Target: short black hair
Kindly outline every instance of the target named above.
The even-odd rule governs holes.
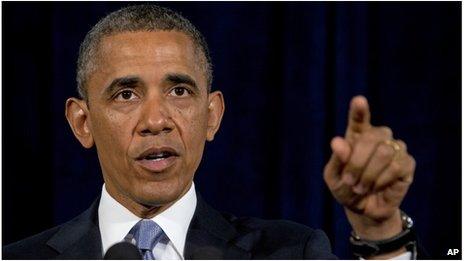
[[[77,64],[77,90],[81,99],[87,100],[87,93],[86,82],[90,74],[95,68],[94,60],[97,53],[100,41],[104,37],[123,32],[152,31],[176,31],[184,33],[191,38],[194,44],[201,53],[198,57],[200,57],[206,75],[208,92],[211,90],[212,78],[212,64],[207,44],[205,39],[192,23],[180,14],[170,9],[154,5],[135,5],[120,9],[109,14],[98,22],[87,34],[79,49],[79,54]]]

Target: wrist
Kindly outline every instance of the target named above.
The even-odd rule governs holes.
[[[388,218],[379,220],[375,220],[353,212],[349,209],[345,209],[346,214],[350,223],[355,234],[364,239],[369,240],[380,240],[390,238],[400,233],[403,229],[403,223],[401,217],[401,212],[399,209],[395,210],[394,214]]]
[[[358,235],[353,230],[350,238],[350,242],[352,249],[354,255],[359,257],[379,259],[392,258],[408,251],[411,251],[411,258],[415,259],[417,254],[416,237],[414,232],[412,219],[404,212],[400,212],[400,218],[402,222],[402,231],[398,234],[392,237],[375,240],[371,239],[363,238]],[[382,235],[383,238],[386,235]]]

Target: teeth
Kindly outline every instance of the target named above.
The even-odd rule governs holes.
[[[146,157],[145,158],[149,160],[153,160],[158,161],[163,159],[169,156],[169,153],[162,152],[162,153],[155,154],[149,155]]]

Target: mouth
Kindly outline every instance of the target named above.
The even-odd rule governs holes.
[[[165,147],[161,148],[152,148],[145,151],[138,157],[136,158],[136,162],[143,168],[151,172],[162,172],[174,164],[179,155],[173,148]]]

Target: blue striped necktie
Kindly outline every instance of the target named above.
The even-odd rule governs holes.
[[[161,240],[164,233],[161,227],[153,221],[149,219],[142,219],[131,229],[127,235],[124,240],[131,243],[135,244],[139,250],[140,250],[144,260],[154,260],[153,250],[156,244]]]

